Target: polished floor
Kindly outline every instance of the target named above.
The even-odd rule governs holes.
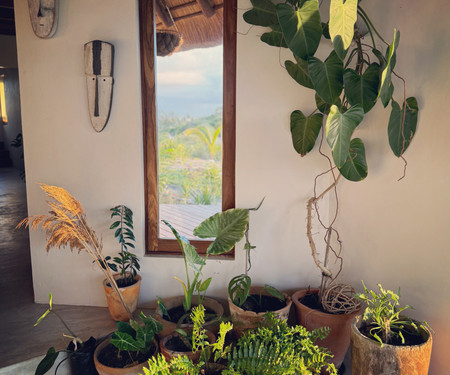
[[[27,215],[25,191],[25,184],[20,178],[20,172],[12,168],[0,168],[0,368],[35,357],[44,355],[49,347],[53,346],[57,349],[64,349],[67,345],[69,340],[61,335],[67,332],[54,314],[49,315],[40,325],[34,327],[35,320],[46,310],[47,305],[34,304],[28,230],[15,230],[16,224]],[[82,339],[87,339],[91,336],[98,337],[104,336],[113,330],[115,325],[106,308],[77,306],[55,305],[54,309],[63,316],[70,328]]]

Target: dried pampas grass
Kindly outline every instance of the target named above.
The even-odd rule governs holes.
[[[27,227],[34,231],[40,227],[45,230],[47,243],[46,248],[47,253],[52,247],[59,248],[68,246],[72,251],[77,248],[78,252],[85,251],[90,255],[105,275],[108,281],[118,295],[122,303],[130,318],[132,315],[121,294],[111,271],[108,266],[102,251],[102,245],[95,233],[87,223],[86,216],[83,208],[79,201],[77,200],[64,189],[60,187],[43,184],[39,184],[41,188],[52,201],[47,201],[51,211],[46,215],[36,215],[25,218],[18,224],[16,228]],[[102,265],[106,265],[105,269]]]

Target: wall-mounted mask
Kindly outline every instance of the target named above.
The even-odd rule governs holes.
[[[34,32],[39,38],[49,38],[53,36],[56,31],[57,27],[57,0],[28,0],[28,4],[29,8],[31,24]]]

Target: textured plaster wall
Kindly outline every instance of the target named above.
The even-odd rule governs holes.
[[[47,212],[44,196],[36,184],[40,182],[63,186],[82,202],[91,225],[103,239],[105,253],[114,254],[118,248],[109,230],[109,207],[123,203],[134,209],[138,254],[144,253],[144,198],[137,7],[135,0],[61,1],[59,27],[53,39],[41,40],[32,34],[26,1],[16,0],[17,36],[29,214]],[[406,155],[409,165],[406,180],[396,182],[402,171],[402,163],[390,153],[386,139],[387,112],[379,105],[358,131],[360,137],[372,136],[366,144],[370,173],[367,180],[358,184],[343,182],[340,186],[340,216],[338,224],[344,244],[345,268],[341,280],[358,286],[362,278],[373,288],[378,281],[390,288],[402,287],[404,302],[416,306],[415,316],[429,321],[436,331],[432,374],[441,374],[450,339],[444,313],[449,304],[447,267],[450,259],[447,251],[449,241],[448,148],[444,143],[450,134],[444,118],[445,98],[449,96],[448,45],[450,30],[445,24],[450,5],[443,0],[417,4],[401,0],[391,2],[386,0],[365,6],[388,40],[396,26],[402,31],[397,69],[408,81],[408,92],[417,96],[421,107],[417,136]],[[326,163],[316,152],[303,159],[292,150],[289,127],[289,115],[294,109],[314,110],[314,103],[308,92],[299,87],[280,66],[284,61],[278,50],[258,42],[263,29],[250,27],[241,20],[243,10],[239,10],[238,35],[237,128],[236,187],[238,207],[254,206],[265,196],[264,206],[252,216],[251,240],[257,246],[250,274],[256,284],[267,283],[286,289],[318,284],[319,274],[312,262],[305,233],[305,209],[315,175],[326,169]],[[45,238],[42,232],[31,233],[31,247],[35,296],[36,302],[45,302],[50,291],[56,304],[106,305],[101,285],[102,274],[94,267],[86,254],[72,253],[67,249],[45,251]],[[88,116],[83,58],[83,44],[96,38],[115,44],[114,96],[110,120],[104,131],[98,134],[91,127]],[[184,275],[182,259],[145,257],[142,261],[143,284],[140,304],[149,304],[157,297],[180,295],[182,290],[172,276]],[[209,292],[212,296],[225,297],[228,280],[243,271],[244,260],[240,244],[235,261],[208,261],[204,276],[214,276]],[[241,9],[249,8],[250,1],[243,0],[237,5]],[[328,200],[320,205],[327,212]]]

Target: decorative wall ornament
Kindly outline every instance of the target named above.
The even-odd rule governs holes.
[[[39,38],[49,38],[53,36],[56,31],[57,27],[57,21],[58,17],[57,10],[57,6],[58,0],[28,0],[28,4],[29,8],[31,24],[34,32]]]
[[[114,49],[113,45],[103,41],[95,40],[85,44],[84,48],[85,60],[85,69],[88,97],[88,103],[91,122],[93,127],[97,132],[101,132],[104,128],[109,118],[112,100],[113,82],[113,71]]]

